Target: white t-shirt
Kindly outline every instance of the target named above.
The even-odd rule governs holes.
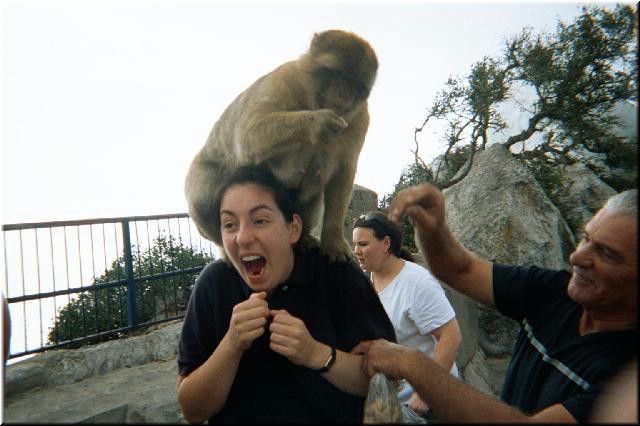
[[[423,267],[412,262],[404,261],[404,266],[400,272],[385,289],[378,294],[381,301],[394,327],[398,344],[415,348],[429,356],[433,354],[437,344],[436,338],[430,333],[455,318],[455,312],[451,306],[440,284],[430,271]],[[408,382],[404,381],[404,387],[399,393],[400,402],[406,403],[413,391]],[[459,376],[455,361],[450,371],[455,377]]]

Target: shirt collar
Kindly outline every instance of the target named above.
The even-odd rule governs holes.
[[[294,251],[294,265],[291,273],[288,279],[281,283],[277,286],[274,292],[275,293],[285,290],[292,286],[305,286],[309,285],[309,281],[306,275],[306,269],[303,265],[303,256],[296,251]]]

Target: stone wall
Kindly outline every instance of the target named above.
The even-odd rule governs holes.
[[[16,423],[184,423],[176,397],[177,366],[176,361],[177,347],[182,321],[173,322],[151,328],[145,334],[101,343],[73,350],[56,350],[36,355],[28,359],[8,366],[5,381],[4,422]]]

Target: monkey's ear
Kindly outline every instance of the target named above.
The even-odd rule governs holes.
[[[295,244],[299,239],[300,239],[303,227],[303,223],[300,214],[293,213],[292,220],[290,224],[288,224],[289,230],[289,240],[291,245]]]
[[[321,36],[321,33],[317,32],[315,32],[312,37],[308,52],[312,52],[315,50]]]

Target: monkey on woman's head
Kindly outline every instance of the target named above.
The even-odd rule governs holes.
[[[330,30],[314,35],[309,50],[297,60],[285,63],[256,81],[230,104],[215,124],[204,146],[193,160],[186,178],[185,191],[190,213],[200,232],[221,247],[221,234],[214,224],[212,206],[220,181],[238,166],[257,165],[267,168],[290,189],[296,190],[302,210],[301,215],[305,226],[318,236],[321,250],[333,259],[348,259],[351,255],[351,250],[343,235],[343,224],[352,190],[358,159],[369,124],[367,100],[375,80],[378,64],[374,51],[366,41],[354,34],[339,30]]]

